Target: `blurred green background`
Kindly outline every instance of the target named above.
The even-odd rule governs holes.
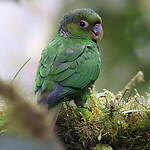
[[[28,89],[31,87],[32,90],[36,70],[37,66],[40,56],[42,48],[46,46],[47,42],[53,39],[53,36],[56,32],[57,27],[60,19],[65,13],[71,10],[78,8],[90,8],[94,10],[99,13],[102,18],[103,22],[104,35],[103,40],[99,43],[101,48],[102,54],[102,62],[101,73],[96,83],[96,88],[100,91],[103,89],[108,89],[114,92],[121,90],[134,75],[140,70],[144,72],[145,78],[145,83],[141,83],[136,86],[142,92],[146,90],[150,87],[150,14],[150,0],[79,0],[55,0],[57,1],[41,0],[38,1],[34,0],[21,0],[13,1],[3,1],[3,3],[14,3],[18,8],[23,10],[23,14],[28,14],[28,17],[20,16],[29,24],[26,30],[20,30],[23,32],[29,33],[26,39],[30,39],[30,42],[26,42],[22,38],[22,43],[29,46],[22,46],[23,49],[20,53],[20,48],[17,49],[19,53],[15,53],[19,59],[19,55],[28,49],[27,57],[32,57],[32,60],[28,66],[30,66],[28,71],[26,67],[23,72],[18,76],[18,80],[24,81]],[[15,71],[12,71],[11,78],[18,69],[22,63],[21,60],[26,61],[26,56],[25,59],[20,59],[17,63],[16,67]],[[40,24],[40,27],[35,31],[35,26]],[[8,50],[0,48],[1,53]],[[6,70],[6,75],[11,70]],[[22,35],[19,35],[18,38],[20,40]],[[0,70],[3,69],[0,63]],[[19,32],[15,32],[16,35]],[[26,75],[27,77],[23,79]],[[34,35],[32,38],[32,34]]]

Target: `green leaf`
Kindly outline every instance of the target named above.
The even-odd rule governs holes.
[[[96,150],[113,150],[111,146],[104,144],[97,144],[96,146]]]

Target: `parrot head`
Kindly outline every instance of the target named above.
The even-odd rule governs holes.
[[[94,11],[90,9],[77,9],[73,11],[72,11],[64,16],[60,23],[59,32],[60,35],[65,37],[69,37],[86,38],[93,40],[95,43],[96,41],[102,39],[103,36],[102,21],[101,17]]]

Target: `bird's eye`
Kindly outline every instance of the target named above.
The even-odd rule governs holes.
[[[83,20],[82,19],[79,23],[79,26],[83,28],[89,27],[87,26],[89,25],[87,21]]]

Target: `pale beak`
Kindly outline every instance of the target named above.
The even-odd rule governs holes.
[[[96,40],[100,39],[101,40],[103,36],[103,29],[101,24],[96,24],[92,29],[93,36],[94,40]]]

